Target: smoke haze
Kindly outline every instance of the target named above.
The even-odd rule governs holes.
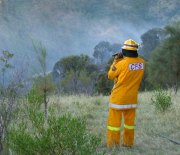
[[[23,61],[28,61],[33,64],[35,60],[33,51],[32,40],[37,41],[41,41],[43,45],[47,48],[48,54],[48,69],[52,69],[53,65],[63,56],[74,55],[82,53],[92,56],[94,47],[101,41],[108,41],[112,43],[121,43],[126,39],[132,38],[140,43],[140,36],[150,28],[155,27],[163,26],[174,19],[175,15],[179,17],[179,11],[177,11],[178,0],[173,0],[171,5],[165,13],[161,13],[161,7],[159,7],[159,13],[153,6],[162,5],[162,0],[155,2],[152,0],[114,0],[110,1],[106,0],[100,0],[98,1],[94,0],[90,1],[86,0],[15,0],[0,0],[0,50],[7,50],[11,51],[15,54],[15,58],[17,65],[23,58]],[[160,17],[156,17],[158,13]]]

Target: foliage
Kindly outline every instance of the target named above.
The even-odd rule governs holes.
[[[109,70],[111,63],[112,65],[113,59],[114,58],[110,58],[108,62],[105,67],[105,71],[100,74],[99,75],[95,84],[95,90],[98,94],[109,95],[109,93],[110,93],[113,86],[113,81],[109,80],[107,77],[107,73]]]
[[[148,70],[149,68],[148,69],[149,65],[148,61],[145,60],[145,70],[143,78],[141,82],[139,90],[141,91],[145,91],[154,90],[155,88],[155,87],[149,80]]]
[[[113,85],[113,81],[108,80],[107,75],[107,73],[103,73],[99,75],[97,80],[96,83],[95,88],[96,86],[96,92],[98,92],[98,94],[109,95],[109,94],[111,91]]]
[[[53,87],[55,87],[52,79],[52,75],[51,73],[47,74],[46,72],[46,76],[41,76],[41,75],[37,77],[35,77],[33,82],[34,82],[35,87],[37,87],[37,88],[40,93],[47,92],[47,94],[50,94],[55,88]]]
[[[39,76],[35,78],[34,79],[32,87],[28,93],[27,93],[26,97],[28,101],[28,103],[33,105],[34,106],[38,108],[42,105],[41,104],[45,102],[46,99],[48,103],[48,101],[47,96],[44,96],[44,92],[46,92],[46,95],[50,95],[55,89],[54,83],[53,83],[51,74],[47,74],[49,75],[46,75],[46,77],[42,76]],[[44,82],[45,81],[47,82]]]
[[[154,92],[152,99],[151,97],[152,102],[155,106],[156,109],[162,112],[164,112],[171,107],[172,103],[170,94],[169,96],[166,90],[165,92],[164,90],[160,88],[158,89]]]
[[[46,63],[47,59],[47,53],[46,49],[42,44],[41,42],[34,42],[33,40],[32,44],[33,42],[34,52],[35,50],[37,60],[40,66],[42,72],[45,77],[47,70],[47,61]]]
[[[164,40],[160,46],[153,51],[152,58],[150,59],[149,66],[149,78],[152,84],[153,83],[155,85],[159,84],[166,88],[169,87],[173,87],[176,93],[180,84],[179,81],[180,83],[180,51],[180,22],[177,22],[177,23],[167,26],[165,29],[168,35],[168,38]]]
[[[14,91],[9,91],[9,88],[8,90],[6,85],[5,87],[5,75],[10,68],[12,68],[12,66],[9,61],[13,58],[13,54],[8,51],[2,51],[1,54],[2,56],[0,58],[1,68],[0,73],[2,81],[1,83],[0,81],[0,153],[2,152],[4,148],[3,149],[3,144],[5,141],[7,137],[8,127],[10,123],[12,115],[12,111],[13,111],[12,107],[14,104],[14,97],[16,96]]]
[[[37,62],[38,60],[41,71],[42,76],[43,77],[37,78],[41,80],[38,81],[38,85],[40,92],[41,93],[42,91],[42,94],[40,94],[40,96],[43,95],[44,111],[45,118],[47,119],[48,115],[48,94],[50,91],[52,86],[50,82],[48,81],[50,81],[47,74],[47,53],[46,49],[42,44],[41,42],[33,42],[34,49],[36,54]]]
[[[2,51],[2,56],[0,57],[0,61],[4,63],[4,68],[3,66],[2,71],[8,68],[12,68],[12,66],[9,62],[9,60],[15,55],[13,54],[8,51]]]
[[[143,58],[149,59],[152,51],[157,47],[160,43],[161,42],[165,39],[166,35],[165,30],[160,28],[154,28],[152,29],[151,29],[146,32],[141,36],[142,44],[141,48],[140,49],[139,53],[145,57]]]
[[[51,74],[48,74],[46,77],[40,76],[34,78],[33,82],[32,87],[28,93],[27,93],[26,97],[28,101],[28,103],[34,106],[35,107],[39,108],[44,101],[45,100],[44,97],[44,91],[48,92],[47,93],[47,95],[49,95],[53,92],[55,88],[54,89],[54,85],[53,83]],[[44,82],[45,80],[46,82],[46,83]]]
[[[9,77],[10,72],[13,67],[10,62],[14,55],[8,51],[2,51],[0,59],[0,64],[1,62],[0,69],[0,79],[2,79],[2,81],[0,81],[0,155],[5,149],[3,148],[5,148],[8,141],[8,135],[9,127],[11,123],[16,117],[16,110],[18,109],[17,102],[17,101],[20,96],[20,91],[23,86],[22,71],[20,74],[17,70],[16,75],[12,76],[10,76],[7,81],[6,76],[7,74]]]
[[[66,78],[62,79],[60,83],[61,83],[61,87],[63,88],[63,92],[69,94],[89,94],[89,95],[93,94],[94,90],[94,86],[96,75],[94,74],[89,75],[86,70],[82,70],[79,74],[80,75],[78,75],[72,71],[68,72],[66,76]]]
[[[79,117],[73,117],[68,114],[61,116],[55,116],[54,110],[51,109],[51,114],[48,118],[47,124],[45,121],[43,114],[40,110],[30,104],[27,110],[27,117],[19,122],[13,125],[10,131],[9,138],[10,142],[9,143],[10,148],[18,154],[21,155],[27,155],[32,154],[30,155],[42,154],[46,155],[51,154],[55,155],[64,154],[95,154],[97,148],[100,143],[100,138],[91,134],[87,134],[86,122],[83,118]]]
[[[60,69],[62,77],[63,75],[63,78],[66,74],[68,72],[72,70],[73,72],[77,72],[78,73],[82,70],[87,67],[89,67],[89,65],[91,65],[90,59],[87,55],[83,55],[83,54],[79,56],[78,55],[74,56],[76,55],[69,56],[61,59],[55,64],[57,65],[56,69]]]
[[[97,64],[105,66],[112,54],[114,54],[116,52],[121,51],[121,46],[122,48],[121,44],[116,43],[112,44],[109,44],[111,43],[104,41],[102,41],[98,43],[94,48],[94,50],[93,55],[96,61],[96,65]]]
[[[27,95],[27,99],[30,104],[34,104],[35,106],[40,107],[40,104],[44,103],[43,102],[43,95],[42,91],[39,90],[37,86],[33,85],[31,89],[28,93]]]
[[[94,84],[98,73],[98,69],[97,65],[93,64],[88,56],[84,55],[79,55],[81,56],[70,56],[60,59],[55,65],[53,71],[53,76],[58,86],[58,82],[59,84],[59,90],[65,93],[76,94],[83,93],[92,94],[94,90]]]
[[[102,64],[106,63],[108,59],[110,56],[110,43],[108,42],[103,41],[99,43],[94,47],[94,51],[93,55],[96,60],[97,60],[97,64]]]
[[[13,68],[13,67],[10,62],[14,55],[15,54],[13,54],[8,51],[3,51],[1,52],[2,56],[0,56],[0,64],[2,68],[1,67],[2,78],[1,76],[2,80],[1,86],[4,87],[5,85],[5,78],[6,78],[5,74],[6,70],[8,70],[12,68]]]

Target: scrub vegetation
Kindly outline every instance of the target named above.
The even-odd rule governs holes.
[[[179,129],[180,127],[178,120],[180,117],[179,109],[180,111],[180,91],[176,94],[172,94],[172,103],[171,110],[166,111],[163,113],[157,111],[155,105],[151,102],[154,92],[142,92],[139,96],[139,101],[136,120],[135,137],[135,145],[131,149],[122,147],[118,147],[110,149],[107,149],[106,144],[106,122],[108,111],[108,96],[94,96],[78,95],[63,96],[51,95],[49,102],[49,113],[48,122],[45,123],[45,119],[42,108],[38,108],[39,105],[30,103],[29,105],[25,104],[25,100],[18,105],[22,108],[19,112],[19,116],[21,119],[13,123],[9,131],[8,144],[12,152],[16,152],[18,154],[72,154],[84,154],[127,155],[145,154],[149,155],[160,154],[167,154],[178,155],[180,151],[178,143],[180,139]],[[122,125],[121,130],[124,129]]]
[[[68,155],[73,154],[84,154],[88,155],[95,154],[98,147],[100,143],[100,137],[94,136],[86,130],[86,122],[83,118],[79,117],[73,117],[70,115],[64,115],[60,117],[55,116],[51,115],[48,119],[47,123],[45,125],[45,121],[43,118],[43,113],[37,112],[34,111],[29,111],[29,117],[23,121],[16,125],[10,130],[9,135],[9,145],[11,149],[19,155],[35,155],[40,154],[47,155],[51,154],[55,155],[66,154]]]
[[[55,96],[50,98],[51,105],[58,107],[56,110],[59,110],[59,113],[62,115],[68,111],[74,116],[82,116],[87,119],[87,128],[89,132],[101,137],[101,144],[98,148],[98,151],[107,155],[131,155],[142,154],[151,155],[158,154],[176,155],[180,154],[180,149],[178,145],[168,140],[169,139],[180,142],[180,136],[179,131],[180,125],[179,121],[180,115],[179,110],[180,112],[180,104],[179,106],[180,98],[180,91],[176,94],[172,94],[172,103],[171,109],[163,113],[157,111],[155,106],[152,102],[151,99],[154,93],[152,92],[144,92],[139,94],[139,103],[137,113],[135,132],[135,143],[134,147],[130,149],[121,147],[119,148],[114,148],[110,150],[106,148],[105,138],[106,136],[106,122],[108,111],[108,97],[104,96],[93,96],[95,97],[81,95],[79,96],[65,96],[59,97]]]

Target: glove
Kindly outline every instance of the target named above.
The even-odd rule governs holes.
[[[123,57],[123,56],[122,52],[119,52],[113,55],[115,60],[120,59],[124,58]]]

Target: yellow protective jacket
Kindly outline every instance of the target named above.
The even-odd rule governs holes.
[[[143,59],[139,57],[135,58],[127,57],[124,58],[119,60],[114,60],[114,61],[110,68],[108,72],[108,78],[115,81],[114,86],[111,92],[110,99],[110,104],[116,105],[113,107],[115,108],[119,105],[135,105],[136,107],[137,101],[138,91],[144,72],[145,64]]]

